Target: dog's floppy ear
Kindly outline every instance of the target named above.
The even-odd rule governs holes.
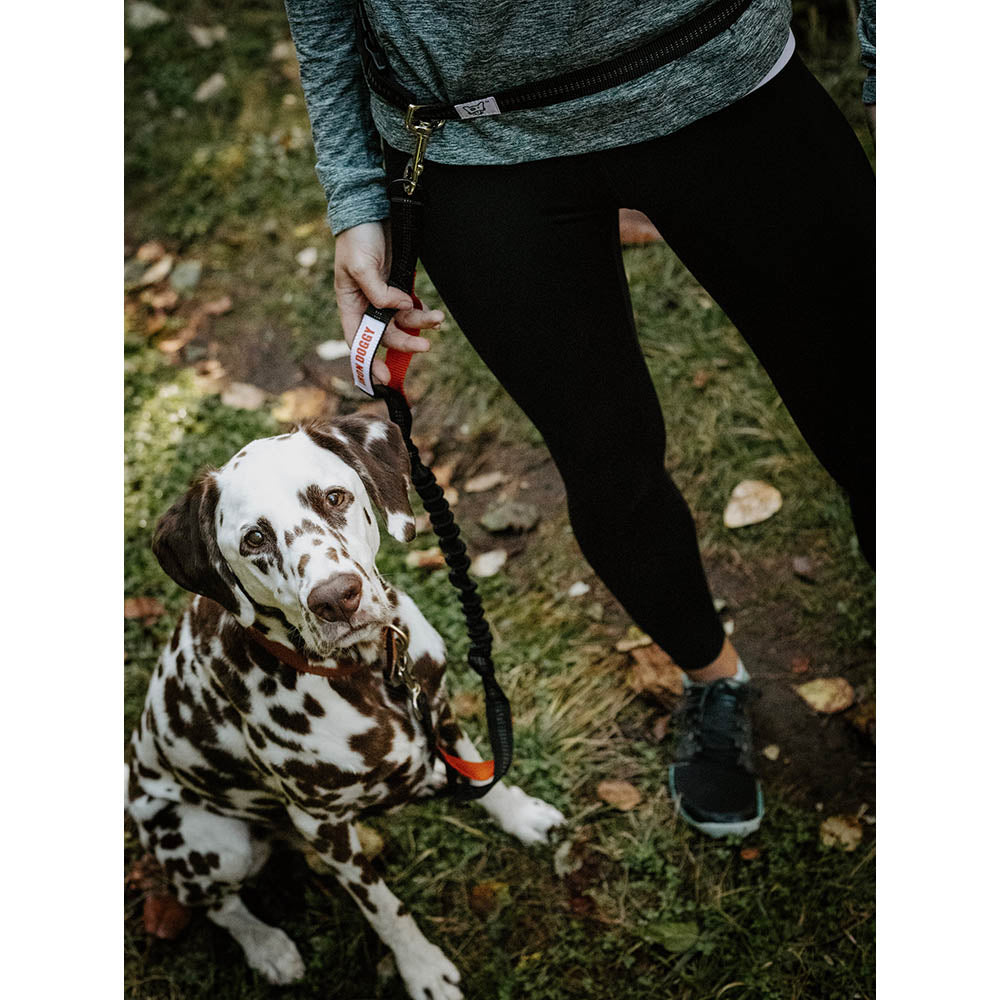
[[[400,431],[395,424],[375,417],[352,415],[330,421],[311,424],[303,428],[315,443],[335,453],[358,472],[373,502],[380,511],[390,534],[401,542],[411,541],[415,534],[415,522],[408,496],[410,481],[410,465],[409,456]]]
[[[161,517],[155,530],[152,547],[155,556],[166,573],[184,589],[210,598],[238,617],[245,626],[253,623],[254,610],[220,551],[215,535],[215,513],[219,496],[218,487],[212,471],[204,471],[193,481],[186,494]]]

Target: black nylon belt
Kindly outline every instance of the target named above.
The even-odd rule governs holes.
[[[753,0],[720,0],[695,16],[641,45],[604,62],[498,92],[453,103],[427,101],[407,90],[393,76],[386,57],[366,15],[363,2],[357,2],[359,51],[364,77],[371,91],[390,104],[403,111],[412,109],[411,122],[440,122],[475,118],[542,107],[590,95],[636,79],[654,69],[690,53],[735,23],[749,7]],[[494,101],[496,110],[487,110]]]

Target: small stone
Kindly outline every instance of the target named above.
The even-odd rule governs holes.
[[[199,85],[194,94],[194,101],[202,103],[209,101],[223,91],[227,85],[226,77],[220,72],[216,72],[209,77]]]
[[[728,620],[723,623],[723,628],[725,635],[730,636],[734,633],[735,628],[735,624],[733,620]]]
[[[506,562],[508,557],[507,551],[503,549],[496,549],[478,555],[471,561],[470,572],[473,576],[485,578],[496,575]]]
[[[224,25],[209,26],[189,25],[188,30],[189,34],[195,43],[199,48],[206,49],[210,48],[215,44],[226,40],[228,34],[227,29]]]
[[[792,561],[792,566],[794,574],[801,579],[811,583],[815,582],[815,568],[811,559],[806,556],[795,556]]]
[[[715,610],[718,613],[722,611],[728,607],[726,599],[722,598],[714,598],[713,603]]]
[[[778,760],[780,756],[780,747],[776,744],[772,744],[763,748],[762,753],[765,758],[773,762]]]
[[[271,59],[275,61],[282,61],[296,57],[296,52],[293,42],[289,40],[282,40],[275,43],[271,51]]]
[[[322,360],[329,361],[335,361],[350,354],[350,346],[344,339],[332,339],[323,342],[316,347],[316,353]]]
[[[311,268],[317,263],[318,257],[318,249],[313,246],[307,246],[296,255],[296,260],[300,266],[307,269]]]
[[[604,616],[604,607],[600,602],[596,601],[589,604],[588,605],[585,610],[585,614],[593,621],[601,621]]]
[[[586,583],[582,581],[577,581],[570,586],[567,591],[567,596],[574,598],[582,596],[590,592],[590,586]]]
[[[479,521],[480,525],[492,533],[497,533],[506,531],[521,532],[529,531],[536,526],[540,518],[540,513],[536,505],[509,500],[495,504],[489,508]]]
[[[127,13],[128,26],[136,30],[144,30],[157,25],[168,23],[171,16],[153,4],[142,0],[137,0],[128,4]]]
[[[180,262],[173,271],[170,277],[170,284],[178,293],[185,294],[193,292],[200,282],[202,271],[202,262],[196,258]]]

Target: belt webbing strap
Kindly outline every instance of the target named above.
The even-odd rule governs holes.
[[[365,12],[363,0],[357,3],[361,66],[367,83],[372,92],[395,107],[404,110],[415,105],[414,120],[433,121],[464,120],[542,107],[590,95],[633,80],[669,62],[688,54],[735,23],[749,7],[753,0],[719,0],[695,16],[641,45],[604,62],[487,95],[475,97],[453,104],[422,99],[405,88],[393,77],[386,57]]]

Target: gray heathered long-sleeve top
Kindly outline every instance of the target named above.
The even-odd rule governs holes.
[[[427,101],[462,101],[607,60],[638,45],[709,6],[712,0],[531,0],[364,0],[365,8],[399,82]],[[426,159],[445,164],[509,164],[611,148],[663,136],[728,105],[752,90],[775,63],[788,40],[791,0],[755,0],[735,24],[693,52],[637,79],[591,96],[540,109],[445,124],[431,139]],[[408,151],[413,141],[403,128],[400,112],[369,93],[354,49],[353,0],[285,0],[317,153],[317,172],[328,198],[330,227],[335,232],[389,215],[379,138]]]

